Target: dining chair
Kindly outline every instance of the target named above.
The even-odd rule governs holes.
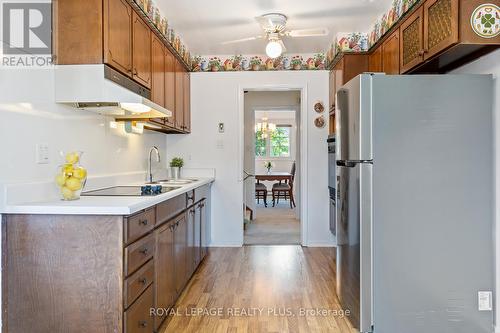
[[[266,208],[267,206],[267,200],[268,190],[266,186],[258,181],[255,184],[255,196],[257,200],[257,203],[260,203],[260,199],[263,199],[264,205]]]
[[[272,188],[273,208],[279,201],[280,197],[283,197],[285,200],[290,199],[290,208],[292,209],[296,206],[293,193],[293,186],[296,170],[296,162],[294,161],[292,165],[291,171],[291,175],[290,179],[284,182],[275,183]]]

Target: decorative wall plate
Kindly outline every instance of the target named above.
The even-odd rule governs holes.
[[[496,4],[487,3],[479,6],[474,10],[472,14],[470,23],[473,30],[478,36],[485,38],[494,38],[500,34],[500,9]]]
[[[324,127],[326,123],[325,122],[325,118],[322,116],[318,116],[320,117],[317,117],[314,121],[315,126],[318,128],[322,128]]]
[[[314,110],[318,113],[323,113],[324,111],[324,107],[322,103],[321,102],[317,102],[314,106]]]

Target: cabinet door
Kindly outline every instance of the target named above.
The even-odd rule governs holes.
[[[175,128],[175,59],[171,52],[165,47],[165,108],[172,112],[172,116],[166,119],[166,123],[171,126]]]
[[[208,225],[207,206],[207,201],[203,200],[200,205],[200,221],[201,239],[200,260],[201,262],[208,252]]]
[[[195,270],[199,264],[201,260],[201,210],[202,202],[201,202],[196,205],[194,220],[194,246],[193,252],[194,260],[194,264]]]
[[[400,58],[401,74],[411,69],[417,65],[423,62],[423,8],[421,7],[403,22],[400,28]]]
[[[175,123],[175,127],[178,129],[183,130],[184,124],[184,70],[182,64],[175,58]]]
[[[155,265],[155,272],[156,276],[154,284],[155,288],[156,301],[155,308],[168,308],[173,305],[176,298],[175,273],[174,273],[176,269],[174,257],[174,244],[173,223],[167,223],[155,231],[156,240]],[[165,317],[155,317],[155,327],[158,329]]]
[[[191,120],[190,99],[190,73],[186,71],[184,71],[184,89],[183,93],[184,99],[184,104],[183,121],[184,129],[188,134],[191,130]]]
[[[382,46],[378,46],[369,56],[369,71],[372,72],[383,72],[382,67]],[[398,47],[399,49],[399,44]]]
[[[129,4],[124,0],[104,0],[104,62],[126,75],[132,76],[132,33],[131,28],[133,11]],[[86,33],[82,31],[81,33]]]
[[[458,8],[458,0],[427,0],[423,6],[423,11],[424,21],[423,26],[424,36],[424,60],[432,57],[441,51],[458,42],[458,17],[459,13]]]
[[[151,31],[145,22],[133,11],[132,34],[133,40],[132,45],[133,79],[148,88],[151,88]]]
[[[155,34],[151,34],[152,36],[151,49],[151,59],[152,73],[151,96],[151,100],[155,103],[161,106],[165,106],[165,64],[164,47],[162,42],[157,38]]]
[[[187,216],[188,214],[187,225],[187,258],[186,260],[187,274],[188,279],[192,274],[195,268],[194,257],[194,241],[195,235],[194,237],[195,223],[195,208],[193,207],[188,210]]]
[[[399,29],[392,34],[388,38],[382,45],[382,71],[388,74],[399,74],[400,66],[399,62],[400,58],[399,53]]]
[[[179,295],[183,289],[187,280],[187,269],[186,265],[187,259],[186,255],[187,247],[187,225],[186,214],[182,214],[175,222],[174,235],[174,255],[175,277],[175,284],[176,294]]]

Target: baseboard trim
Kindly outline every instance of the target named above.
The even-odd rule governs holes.
[[[241,243],[212,243],[207,247],[241,247],[244,245]]]
[[[312,247],[336,247],[336,245],[331,243],[315,242],[310,242],[306,245],[303,246]]]

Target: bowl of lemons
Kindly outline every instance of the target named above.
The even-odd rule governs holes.
[[[58,167],[58,173],[56,174],[55,181],[59,188],[63,200],[78,200],[85,185],[87,177],[87,171],[84,167],[80,166],[80,163],[82,152],[69,152],[65,154],[61,154],[64,156],[64,163]]]

